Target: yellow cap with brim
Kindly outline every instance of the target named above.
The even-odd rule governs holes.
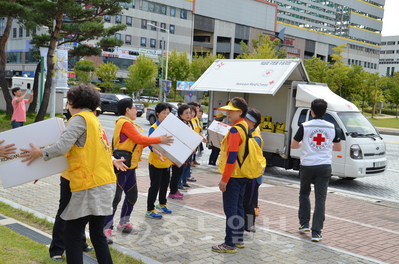
[[[218,108],[221,110],[231,110],[235,111],[242,110],[238,108],[234,106],[233,106],[232,102],[229,102],[228,105]]]

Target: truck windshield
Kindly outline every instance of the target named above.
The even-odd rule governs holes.
[[[343,112],[345,113],[338,113],[339,118],[341,119],[343,124],[344,124],[349,135],[353,137],[369,137],[380,136],[374,127],[364,115],[360,113],[355,113],[353,112],[347,113]]]

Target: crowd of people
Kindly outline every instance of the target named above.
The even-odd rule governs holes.
[[[131,97],[118,101],[118,111],[121,115],[116,120],[112,143],[109,144],[107,136],[96,115],[96,111],[100,103],[100,95],[91,84],[81,84],[70,89],[67,94],[68,106],[71,117],[61,138],[54,144],[42,149],[31,143],[31,149],[21,149],[25,153],[20,155],[28,165],[38,158],[46,160],[65,155],[68,162],[68,168],[60,176],[60,200],[53,231],[53,238],[49,250],[51,258],[56,261],[63,261],[62,254],[66,252],[68,263],[83,263],[82,251],[95,251],[98,262],[106,264],[113,262],[107,245],[112,243],[112,233],[114,229],[114,216],[124,192],[125,196],[116,230],[125,233],[131,233],[133,229],[130,218],[138,196],[136,169],[141,157],[143,148],[149,146],[150,152],[148,159],[150,186],[148,190],[146,218],[161,219],[163,214],[172,214],[166,199],[183,199],[184,195],[182,192],[192,187],[188,183],[197,181],[191,175],[191,167],[195,165],[197,150],[200,155],[202,149],[195,150],[180,167],[172,162],[150,145],[155,144],[173,144],[174,140],[172,136],[150,137],[155,130],[171,112],[172,108],[168,103],[158,103],[155,108],[157,120],[151,127],[147,137],[141,134],[142,128],[134,122],[136,118],[136,108]],[[223,243],[212,247],[212,251],[220,253],[236,253],[238,248],[244,248],[244,232],[255,232],[255,222],[258,204],[258,189],[262,182],[262,175],[255,175],[250,179],[244,176],[238,161],[243,156],[249,135],[255,139],[258,147],[262,148],[263,142],[259,126],[262,114],[256,109],[249,107],[243,98],[235,97],[219,110],[226,111],[226,115],[218,114],[215,120],[228,122],[232,124],[219,149],[213,147],[209,165],[216,165],[217,155],[221,155],[218,166],[222,169],[222,176],[218,186],[222,193],[223,207],[226,218],[225,238]],[[304,123],[293,139],[291,148],[302,148],[300,179],[301,179],[299,216],[301,233],[312,230],[312,241],[320,241],[324,218],[324,207],[329,176],[331,172],[331,151],[341,149],[339,131],[334,130],[334,126],[322,119],[328,105],[323,99],[316,99],[312,104],[311,109],[314,120]],[[203,133],[200,119],[202,111],[197,101],[179,105],[177,113],[179,120],[203,137],[202,143],[208,143]],[[323,149],[312,147],[308,139],[311,127],[316,125],[320,129],[325,131],[328,141]],[[310,207],[309,196],[311,183],[315,183],[316,193],[316,206],[311,230],[309,225],[310,217]],[[13,144],[3,145],[4,141],[0,141],[0,156],[8,158],[17,151]],[[94,249],[86,244],[85,227],[89,223],[90,236]],[[322,157],[315,161],[314,156]],[[239,224],[242,219],[246,224]]]

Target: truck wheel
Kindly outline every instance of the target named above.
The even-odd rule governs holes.
[[[150,124],[153,125],[156,121],[156,120],[155,116],[151,115],[149,119]]]

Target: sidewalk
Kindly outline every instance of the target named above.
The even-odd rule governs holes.
[[[205,165],[206,161],[199,160],[202,165],[193,168],[193,175],[197,180],[186,194],[183,200],[167,200],[174,213],[165,216],[160,220],[145,218],[146,204],[146,194],[149,186],[148,167],[147,160],[143,159],[137,171],[137,177],[139,196],[132,215],[131,221],[135,229],[132,234],[126,235],[114,231],[114,246],[127,253],[143,259],[147,263],[295,263],[399,263],[399,227],[397,223],[399,212],[399,203],[358,196],[329,189],[327,201],[326,219],[323,231],[323,240],[319,243],[310,242],[310,233],[303,235],[297,232],[298,184],[280,182],[266,176],[260,189],[259,202],[261,212],[257,222],[257,231],[253,237],[245,241],[246,247],[235,254],[219,254],[211,251],[211,246],[223,243],[225,222],[222,206],[222,198],[217,186],[220,178],[216,167]],[[50,218],[54,218],[58,206],[59,192],[59,176],[55,175],[43,179],[34,185],[30,183],[9,189],[0,188],[0,200],[21,205]],[[115,221],[120,219],[118,210]]]

